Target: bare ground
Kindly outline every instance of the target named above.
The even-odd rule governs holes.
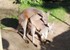
[[[26,43],[24,39],[19,35],[15,29],[11,28],[3,28],[1,32],[2,32],[3,44],[3,48],[7,50],[69,50],[70,48],[70,44],[69,46],[70,42],[70,30],[68,26],[69,25],[63,24],[65,23],[61,23],[59,24],[55,24],[54,33],[55,34],[51,34],[51,32],[48,36],[48,40],[51,42],[45,43],[41,43],[39,40],[35,39],[36,43],[38,46],[37,47],[33,45],[33,44],[28,38],[29,43]],[[29,36],[28,37],[32,40],[32,36],[27,35]]]
[[[0,9],[1,13],[0,11],[1,16],[0,14],[0,20],[2,21],[2,25],[3,23],[6,27],[7,25],[7,28],[4,28],[1,30],[2,36],[3,41],[2,39],[3,43],[3,49],[6,50],[70,50],[70,28],[69,30],[70,24],[70,17],[69,13],[67,18],[66,16],[67,19],[66,22],[67,23],[61,22],[58,23],[54,22],[54,27],[55,25],[54,30],[54,34],[51,34],[51,32],[48,36],[48,40],[51,42],[45,43],[45,44],[40,42],[39,40],[35,39],[36,40],[36,44],[39,46],[37,47],[36,48],[28,38],[29,43],[25,43],[24,39],[22,39],[22,37],[17,33],[16,29],[13,29],[17,27],[18,23],[17,24],[18,21],[14,19],[11,18],[7,18],[7,16],[14,15],[18,15],[18,7],[19,5],[12,4],[12,2],[15,0],[6,0],[6,3],[5,0],[0,0]],[[14,26],[12,26],[12,21],[11,23],[12,20],[16,22],[16,25]],[[33,37],[29,36],[30,39],[33,39],[31,38]],[[9,21],[6,21],[7,20]],[[14,25],[14,22],[13,23]]]

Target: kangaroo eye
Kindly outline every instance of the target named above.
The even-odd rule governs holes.
[[[39,16],[42,17],[44,17],[42,15],[38,13]]]

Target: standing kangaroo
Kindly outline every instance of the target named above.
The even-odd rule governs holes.
[[[24,33],[23,37],[25,40],[26,36],[26,29],[28,25],[32,26],[30,28],[33,38],[32,42],[33,41],[34,44],[34,39],[35,31],[37,31],[40,35],[41,33],[41,37],[42,41],[46,40],[47,39],[48,31],[49,30],[48,27],[49,27],[48,24],[48,18],[47,20],[48,16],[48,12],[47,14],[44,12],[35,8],[31,7],[30,8],[24,9],[24,11],[20,14],[18,18],[19,22],[19,23],[22,27],[24,31],[22,32]],[[27,26],[28,21],[29,23]]]

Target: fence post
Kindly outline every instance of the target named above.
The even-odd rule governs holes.
[[[2,41],[1,30],[0,28],[0,50],[3,50]]]

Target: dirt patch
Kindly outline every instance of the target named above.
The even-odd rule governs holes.
[[[36,49],[30,41],[29,44],[25,43],[25,41],[20,37],[22,36],[18,36],[20,35],[15,32],[11,30],[1,30],[2,32],[3,45],[3,48],[6,50],[37,50],[37,47]]]
[[[18,15],[18,9],[19,5],[17,4],[13,4],[13,1],[15,0],[0,0],[0,20],[9,16],[9,17],[12,16]]]
[[[69,43],[70,45],[70,39],[69,41],[70,37],[70,31],[69,26],[63,23],[58,23],[56,24],[55,22],[54,26],[55,25],[54,29],[54,33],[53,34],[49,33],[48,36],[48,40],[51,42],[47,43],[41,43],[39,40],[35,39],[36,43],[38,46],[37,47],[33,45],[33,44],[28,38],[29,43],[25,43],[25,42],[22,38],[17,32],[14,28],[9,28],[11,27],[7,28],[4,28],[2,31],[3,43],[5,40],[8,44],[6,47],[4,43],[3,47],[4,45],[4,49],[13,50],[67,50],[68,49],[69,50],[70,49],[69,45],[70,47]],[[32,40],[32,36],[28,35],[31,40]]]

